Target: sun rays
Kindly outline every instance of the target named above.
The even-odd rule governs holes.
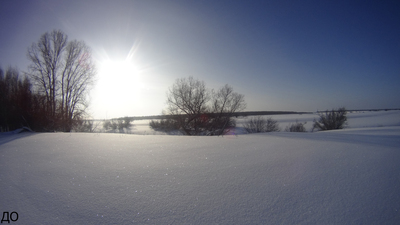
[[[96,86],[96,95],[95,100],[97,104],[101,106],[101,110],[105,113],[106,118],[107,114],[112,117],[120,114],[120,111],[128,112],[133,111],[132,109],[142,104],[141,90],[143,89],[144,85],[140,75],[140,64],[134,59],[140,46],[140,42],[137,43],[133,44],[126,56],[123,60],[113,58],[105,51],[103,51],[98,62],[98,82]]]

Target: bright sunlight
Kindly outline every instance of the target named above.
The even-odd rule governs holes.
[[[139,74],[134,64],[131,60],[127,59],[123,61],[106,60],[99,63],[98,70],[98,79],[95,102],[100,105],[104,114],[102,117],[107,118],[112,118],[116,116],[120,116],[120,112],[121,108],[125,112],[129,112],[133,114],[132,110],[134,106],[138,106],[142,104],[141,99],[141,91],[142,86]]]

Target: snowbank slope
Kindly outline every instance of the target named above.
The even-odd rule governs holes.
[[[130,224],[134,223],[163,224],[396,224],[400,219],[400,126],[384,128],[349,129],[340,131],[309,133],[282,133],[218,137],[148,136],[113,134],[83,134],[77,133],[17,134],[0,136],[0,212],[14,211],[19,214],[18,224]]]

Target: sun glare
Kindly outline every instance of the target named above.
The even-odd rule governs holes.
[[[98,49],[97,66],[98,71],[97,76],[97,82],[94,90],[93,91],[92,106],[91,110],[95,116],[95,118],[102,119],[109,119],[127,116],[140,115],[143,110],[146,110],[149,103],[149,94],[148,77],[140,76],[145,73],[148,74],[148,70],[150,67],[142,62],[138,56],[138,50],[141,44],[140,39],[133,44],[123,60],[118,60],[108,53],[105,49],[101,48]],[[120,53],[117,57],[121,57]]]
[[[113,74],[116,76],[120,76],[129,77],[135,73],[135,69],[133,63],[126,61],[127,60],[123,61],[116,62],[114,61],[108,60],[104,62],[103,62],[100,69],[100,74],[103,74],[108,75]]]
[[[125,116],[118,111],[130,112],[130,107],[141,105],[140,97],[141,82],[139,74],[136,69],[134,63],[128,60],[118,61],[107,60],[100,63],[98,74],[99,78],[97,86],[97,102],[100,103],[104,111],[108,112],[108,115],[103,115],[106,117]]]

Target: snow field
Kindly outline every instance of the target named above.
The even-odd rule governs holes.
[[[396,224],[400,219],[400,126],[360,128],[314,133],[277,133],[214,137],[199,137],[151,135],[61,133],[18,134],[0,135],[0,212],[14,211],[19,214],[18,224],[239,224]]]
[[[218,137],[148,136],[117,134],[84,134],[78,133],[16,134],[19,138],[0,144],[0,211],[16,211],[19,215],[19,224],[130,224],[134,223],[163,224],[373,224],[394,224],[400,220],[400,181],[399,166],[400,127],[351,129],[344,132],[296,133],[282,133]]]

